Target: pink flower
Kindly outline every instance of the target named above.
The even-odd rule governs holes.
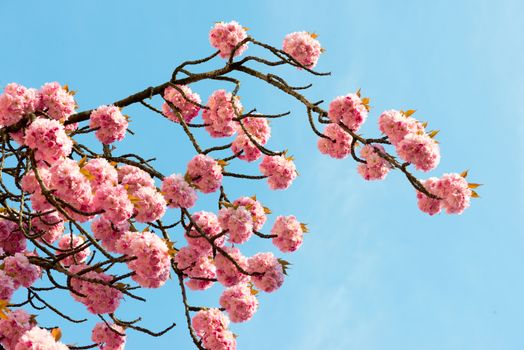
[[[381,152],[385,153],[383,146],[375,144],[370,144],[363,146],[360,152],[360,156],[367,162],[364,164],[362,163],[358,165],[358,171],[362,177],[366,180],[383,180],[391,169],[390,165],[385,159],[381,157],[377,150],[377,148]]]
[[[252,293],[250,288],[245,284],[239,284],[230,288],[229,288],[224,291],[220,298],[220,304],[228,313],[229,317],[232,322],[245,322],[252,318],[258,307],[258,301],[255,295]]]
[[[28,89],[21,85],[14,83],[10,83],[5,87],[4,91],[0,96],[0,127],[5,127],[13,125],[20,121],[26,114],[34,112],[38,101],[37,94],[35,89]]]
[[[103,217],[101,217],[91,222],[91,229],[93,232],[95,238],[101,241],[103,246],[108,250],[112,252],[116,252],[116,243],[123,233],[129,230],[129,222],[125,221],[117,223],[113,223]]]
[[[253,220],[250,212],[240,205],[239,207],[229,207],[220,209],[218,216],[219,222],[222,228],[229,231],[228,235],[230,242],[239,244],[244,243],[250,238],[253,233]]]
[[[200,310],[192,319],[192,326],[195,330],[196,334],[201,337],[204,347],[209,350],[232,350],[236,349],[236,341],[234,335],[227,328],[230,320],[217,309]]]
[[[225,236],[218,237],[222,231],[222,229],[216,216],[214,213],[203,211],[193,213],[191,217],[193,221],[199,229],[192,227],[189,232],[186,232],[185,236],[189,244],[197,249],[203,254],[204,253],[211,252],[212,248],[210,243],[202,236],[201,232],[209,239],[213,239],[215,245],[220,247],[224,245]]]
[[[137,190],[142,187],[155,187],[154,181],[148,173],[141,169],[137,167],[129,165],[126,165],[118,169],[118,179],[120,183],[126,187],[128,191],[133,192]]]
[[[41,328],[36,325],[29,330],[22,334],[14,350],[68,350],[69,348],[61,342],[56,341],[52,334],[47,330]]]
[[[233,206],[241,206],[248,210],[251,214],[253,223],[253,230],[257,231],[261,230],[263,226],[267,219],[266,214],[267,210],[269,213],[269,209],[263,207],[261,203],[256,200],[256,197],[240,197],[233,202]]]
[[[199,95],[195,93],[186,85],[176,85],[183,93],[183,94],[172,86],[168,86],[164,91],[164,99],[170,102],[179,109],[182,117],[188,124],[192,119],[197,116],[200,110],[200,106],[196,105],[201,103],[201,99]],[[167,102],[163,102],[162,109],[163,113],[171,120],[178,123],[179,121],[175,111],[171,108]]]
[[[408,134],[396,147],[397,154],[405,161],[413,164],[416,169],[427,172],[435,168],[440,163],[440,152],[438,144],[429,136],[425,134],[420,135],[418,134]]]
[[[6,272],[2,270],[0,270],[0,300],[4,300],[9,301],[11,298],[16,289],[16,284],[12,277],[6,274]],[[0,331],[0,336],[1,334],[1,329]],[[1,335],[0,338],[1,340]]]
[[[83,264],[80,265],[73,265],[69,268],[69,272],[93,280],[98,281],[101,283],[89,282],[76,278],[71,278],[71,289],[85,296],[81,296],[71,291],[71,294],[75,300],[81,302],[87,307],[88,311],[94,314],[102,314],[115,312],[119,305],[122,294],[118,289],[104,285],[112,281],[113,277],[102,272],[90,271],[86,273],[81,273],[90,267]]]
[[[79,236],[72,234],[64,234],[60,239],[58,244],[59,250],[55,251],[57,256],[67,254],[67,256],[59,262],[64,266],[68,266],[76,264],[81,264],[85,262],[91,253],[90,247],[85,245],[85,239],[83,236]],[[77,250],[80,246],[85,246],[85,248],[75,253],[71,254],[72,250]]]
[[[143,187],[131,193],[131,197],[135,210],[135,220],[139,222],[152,222],[161,218],[165,213],[167,204],[163,196],[153,187]]]
[[[93,208],[98,211],[100,210],[104,210],[102,217],[114,223],[120,223],[129,219],[132,217],[134,209],[133,205],[124,186],[120,185],[115,186],[111,185],[104,185],[97,188],[93,202]]]
[[[4,259],[4,272],[8,275],[12,277],[15,283],[15,288],[21,285],[27,288],[29,288],[35,281],[41,277],[41,269],[37,266],[30,263],[28,257],[21,253],[16,253],[12,256],[9,256]]]
[[[243,108],[238,97],[222,89],[214,91],[208,100],[207,106],[208,108],[203,111],[202,117],[206,126],[205,128],[212,137],[225,137],[232,136],[236,131],[236,123],[233,119],[237,116],[235,115],[242,113]]]
[[[250,162],[259,158],[263,154],[260,150],[251,140],[238,123],[237,129],[238,135],[233,142],[231,148],[234,154],[241,153],[237,158]],[[265,145],[269,139],[271,130],[270,129],[269,124],[266,118],[249,117],[242,120],[243,125],[251,137],[253,139],[261,146]]]
[[[470,199],[472,195],[472,192],[468,185],[467,181],[460,174],[444,174],[439,180],[436,186],[436,194],[442,198],[442,206],[446,209],[446,213],[451,214],[461,214],[470,204]]]
[[[55,190],[54,195],[60,198],[82,212],[91,212],[93,204],[93,195],[91,186],[89,180],[85,177],[77,163],[73,159],[65,158],[60,161],[54,163],[50,170],[51,175],[50,180],[50,188]],[[91,219],[91,216],[79,214],[68,208],[65,208],[69,215],[80,222],[84,222]]]
[[[7,318],[0,318],[0,343],[8,350],[14,350],[21,336],[27,331],[31,329],[34,325],[34,320],[24,309],[19,309],[14,311],[8,312],[6,314]]]
[[[72,142],[65,132],[63,124],[55,120],[39,118],[30,124],[25,133],[25,141],[26,145],[35,151],[35,157],[37,161],[42,160],[52,164],[60,159],[69,155],[72,149]]]
[[[40,101],[39,109],[46,112],[51,118],[65,122],[75,111],[76,107],[76,103],[72,94],[67,89],[63,87],[57,82],[53,82],[44,84],[39,91]]]
[[[260,172],[264,175],[268,177],[268,183],[270,188],[274,190],[277,189],[285,189],[289,187],[293,181],[297,176],[296,168],[291,157],[279,156],[265,156],[263,160],[259,166]]]
[[[86,163],[82,167],[82,173],[87,176],[90,181],[93,188],[97,188],[103,185],[116,185],[118,182],[118,173],[114,166],[109,163],[106,159],[102,158],[97,158],[95,159],[91,159]]]
[[[367,107],[363,100],[356,94],[351,93],[345,96],[339,96],[332,101],[329,106],[328,116],[331,121],[336,124],[341,123],[353,131],[358,131],[361,126],[365,121],[368,115]]]
[[[18,225],[14,222],[3,219],[0,218],[0,249],[4,251],[8,254],[13,254],[25,251],[26,247],[26,238],[22,230],[19,229]]]
[[[41,188],[38,182],[35,174],[33,170],[29,170],[22,178],[20,183],[22,190],[28,193],[41,192]],[[41,167],[37,167],[38,173],[44,185],[49,189],[51,175],[48,168]]]
[[[222,313],[219,309],[213,308],[209,308],[211,309],[200,310],[193,316],[192,321],[192,326],[198,336],[203,337],[209,334],[227,329],[229,325],[229,320],[227,316]]]
[[[128,267],[136,273],[131,278],[145,288],[157,288],[165,284],[170,274],[170,259],[169,250],[165,241],[153,233],[148,231],[140,232],[134,232],[128,231],[123,234],[116,243],[116,250],[120,253],[137,258],[127,263]]]
[[[95,134],[99,141],[104,144],[110,144],[116,141],[121,141],[125,136],[128,125],[127,118],[123,115],[118,107],[114,106],[100,106],[91,113],[89,126],[93,129],[99,128],[98,129]]]
[[[109,326],[104,322],[100,322],[95,325],[92,331],[92,335],[91,340],[94,342],[99,344],[101,350],[124,350],[126,341],[126,336],[120,334],[125,334],[125,329],[120,326],[116,324],[110,324]]]
[[[183,175],[177,174],[173,174],[163,179],[161,190],[170,208],[190,208],[194,206],[197,199],[197,195],[195,190],[190,184],[186,182]]]
[[[334,158],[341,159],[345,158],[351,151],[351,147],[352,137],[339,126],[335,124],[329,124],[324,131],[325,136],[329,137],[329,139],[323,138],[319,138],[317,145],[318,145],[318,148],[322,154],[326,154]]]
[[[295,216],[292,215],[288,216],[279,216],[276,220],[271,231],[271,235],[277,235],[272,240],[273,244],[282,252],[293,252],[297,250],[302,243],[304,234],[301,223],[297,220]]]
[[[223,286],[230,287],[250,280],[250,276],[241,272],[233,263],[233,262],[221,253],[217,253],[215,259],[216,273],[217,279]],[[222,248],[243,270],[248,271],[248,262],[247,258],[243,256],[238,248],[232,247],[224,247]]]
[[[322,51],[321,46],[319,41],[315,39],[316,35],[303,31],[299,32],[294,32],[286,35],[283,42],[283,51],[287,53],[302,65],[310,69],[315,67]]]
[[[10,132],[9,134],[13,140],[17,142],[20,145],[25,145],[25,130],[23,129],[21,129],[15,132]]]
[[[40,235],[41,240],[51,244],[57,240],[64,231],[64,222],[60,216],[55,210],[53,212],[38,216],[35,217],[31,220],[31,224],[34,232]]]
[[[234,20],[228,23],[220,22],[216,23],[209,33],[209,41],[212,46],[220,51],[219,55],[223,58],[230,58],[234,48],[247,37],[246,29]],[[242,54],[248,47],[247,42],[236,49],[233,57],[236,57]]]
[[[403,140],[406,135],[411,134],[420,134],[424,133],[424,126],[420,122],[413,118],[407,116],[402,112],[395,110],[387,110],[380,115],[379,120],[379,128],[381,132],[387,136],[392,144],[396,145]]]
[[[222,168],[216,160],[206,155],[198,154],[190,160],[187,166],[187,170],[186,179],[191,182],[191,184],[204,193],[211,193],[215,191],[220,187],[223,177],[222,172]]]
[[[266,292],[272,292],[281,287],[284,281],[284,275],[282,266],[276,257],[272,253],[268,252],[269,253],[259,253],[248,259],[249,269],[250,273],[260,273],[263,275],[252,275],[251,280],[256,287]]]
[[[210,288],[214,284],[213,279],[217,278],[216,277],[216,268],[213,264],[211,258],[204,255],[200,255],[196,260],[192,266],[187,270],[187,273],[190,278],[191,279],[185,283],[190,289],[195,290],[204,290]]]
[[[420,210],[430,215],[434,215],[440,213],[442,205],[441,199],[435,199],[427,196],[421,192],[417,191],[418,206]],[[433,177],[421,182],[422,184],[428,192],[436,195],[437,191],[437,186],[439,182],[438,178]]]

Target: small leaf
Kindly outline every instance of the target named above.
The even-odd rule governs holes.
[[[287,277],[287,270],[291,264],[287,261],[280,258],[278,259],[277,259],[279,263],[282,267],[283,272]]]
[[[243,28],[245,31],[249,31],[251,29],[247,27],[243,27]]]
[[[309,33],[312,38],[314,39],[318,38],[318,34],[314,33]]]
[[[441,130],[433,130],[429,132],[428,135],[430,138],[434,138],[440,131]]]
[[[325,48],[321,48],[320,50],[322,54],[323,53],[327,51]]]
[[[361,99],[362,103],[366,105],[369,104],[370,100],[370,98],[366,97]]]
[[[473,190],[471,190],[472,194],[471,197],[474,198],[480,198],[479,194],[475,191]]]
[[[289,161],[294,161],[294,157],[292,156],[285,156],[285,159]]]
[[[87,161],[87,156],[84,156],[79,162],[78,164],[81,169],[86,163]]]
[[[266,214],[270,214],[273,212],[267,207],[263,207],[265,215]]]
[[[309,232],[309,228],[308,230],[307,224],[304,223],[300,223],[301,228],[303,233],[305,233]]]
[[[134,204],[134,205],[140,202],[141,201],[140,198],[137,197],[132,195],[128,195],[128,197],[132,204]]]
[[[468,175],[469,170],[466,170],[461,173],[460,174],[461,177],[466,178]]]
[[[127,122],[128,120],[128,122],[131,121],[131,116],[127,115],[123,115]]]
[[[7,307],[7,305],[10,303],[6,300],[0,300],[0,319],[6,319],[8,318],[5,312],[10,310]]]
[[[87,179],[91,181],[95,178],[87,169],[83,168],[80,169],[80,173],[82,173]]]
[[[217,161],[218,165],[221,165],[219,166],[224,167],[228,165],[228,162],[223,160],[219,160]]]
[[[359,88],[356,93],[357,96],[360,97],[361,97],[361,89]]]
[[[229,208],[233,206],[231,203],[224,201],[220,201],[220,204],[225,207],[228,208]]]
[[[408,110],[402,113],[406,116],[407,117],[408,117],[412,115],[417,111],[412,109],[411,109],[409,110]]]
[[[423,122],[422,125],[425,129],[428,125],[428,122],[426,121],[427,122]]]
[[[65,84],[62,88],[67,92],[69,92],[69,88],[68,84]]]
[[[468,188],[473,189],[477,188],[483,185],[481,184],[473,183],[469,183],[468,186]]]
[[[54,341],[58,341],[60,340],[62,336],[62,332],[61,329],[57,327],[58,328],[53,328],[50,332],[53,337],[56,340]]]
[[[255,201],[257,201],[257,199],[256,195],[252,195],[254,196],[249,197]]]

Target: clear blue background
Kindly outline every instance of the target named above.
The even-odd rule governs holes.
[[[261,307],[251,322],[232,326],[238,337],[239,349],[367,349],[437,350],[470,349],[524,349],[523,214],[523,112],[524,76],[523,3],[519,1],[266,1],[193,1],[2,1],[0,5],[0,86],[15,81],[34,88],[54,79],[78,91],[77,98],[81,109],[94,108],[169,79],[172,69],[183,60],[202,57],[212,52],[206,36],[214,21],[237,19],[257,39],[279,46],[285,34],[298,30],[315,31],[326,50],[317,68],[332,71],[332,77],[316,78],[289,69],[282,73],[294,83],[314,82],[316,86],[306,93],[313,100],[333,98],[361,88],[374,107],[363,133],[377,136],[376,118],[383,109],[417,109],[416,118],[429,121],[430,127],[442,130],[438,137],[443,157],[439,168],[421,178],[470,169],[470,181],[484,183],[480,196],[462,216],[426,216],[417,210],[414,191],[400,174],[393,173],[382,183],[366,183],[357,175],[353,160],[336,161],[318,154],[316,140],[307,125],[305,111],[295,101],[255,81],[246,80],[240,92],[244,106],[270,113],[293,110],[289,119],[273,122],[272,148],[289,148],[301,174],[289,191],[269,193],[264,183],[226,181],[230,197],[255,194],[277,214],[295,214],[311,228],[299,253],[283,256],[294,264],[281,291],[260,297]],[[143,314],[143,324],[157,330],[176,320],[178,327],[158,340],[134,332],[129,335],[127,349],[191,349],[175,280],[160,290],[140,292],[149,299],[146,304],[126,300],[119,315],[128,320]],[[193,150],[176,126],[140,107],[125,109],[133,118],[132,129],[138,133],[117,147],[158,158],[157,165],[164,173],[183,172]],[[95,317],[86,325],[66,325],[47,312],[37,312],[42,325],[62,325],[65,342],[87,343]],[[49,299],[77,318],[87,313],[65,293]],[[222,288],[215,286],[208,292],[191,294],[191,303],[214,305]],[[204,99],[221,84],[202,84],[194,87]],[[249,245],[245,254],[272,248],[268,242]],[[212,198],[199,201],[199,208],[210,208]],[[238,168],[236,162],[230,167],[255,173],[256,167]],[[181,232],[173,232],[172,238],[180,240]]]

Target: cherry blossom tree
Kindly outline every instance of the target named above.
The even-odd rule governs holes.
[[[356,170],[366,180],[384,180],[392,169],[402,172],[415,191],[419,209],[432,216],[444,210],[447,214],[460,214],[468,207],[478,185],[466,180],[467,172],[445,174],[439,178],[419,179],[413,171],[427,172],[436,168],[440,159],[437,131],[427,131],[427,124],[413,118],[414,110],[388,110],[378,115],[379,137],[367,138],[358,133],[361,126],[369,119],[370,101],[358,91],[333,98],[325,109],[323,101],[310,100],[303,92],[312,86],[294,86],[278,73],[282,66],[292,66],[306,74],[321,77],[330,75],[313,70],[324,51],[315,34],[303,31],[285,35],[281,49],[258,41],[247,34],[247,29],[234,22],[216,23],[209,33],[209,42],[217,50],[208,57],[185,62],[176,67],[168,81],[92,110],[78,111],[73,90],[56,82],[46,83],[38,90],[13,83],[7,85],[0,97],[1,173],[0,190],[0,343],[6,350],[43,349],[125,349],[126,333],[136,331],[159,337],[176,327],[174,323],[159,331],[150,329],[118,313],[124,295],[129,302],[146,300],[139,295],[142,288],[161,288],[172,277],[180,290],[187,330],[197,349],[236,349],[235,335],[229,330],[229,322],[249,322],[259,307],[257,293],[273,293],[284,284],[289,263],[270,252],[261,252],[249,257],[242,254],[242,244],[255,239],[270,240],[281,253],[295,252],[303,243],[308,228],[295,216],[277,215],[272,228],[264,227],[270,210],[255,197],[230,198],[222,180],[227,177],[243,181],[266,180],[269,190],[283,190],[291,186],[298,173],[289,151],[268,149],[267,143],[271,135],[270,120],[289,117],[291,112],[268,114],[243,105],[239,95],[241,80],[231,75],[254,78],[301,103],[313,134],[318,136],[318,151],[336,159],[352,158],[357,163]],[[129,132],[130,118],[124,114],[125,107],[139,103],[151,113],[168,119],[183,130],[196,153],[185,168],[165,175],[155,168],[153,161],[138,154],[121,154],[116,146]],[[74,318],[47,301],[49,293],[64,293],[85,306],[88,316],[100,319],[92,331],[92,345],[67,345],[60,343],[60,326],[40,324],[30,309],[57,313],[67,322],[81,323],[87,320]],[[215,305],[193,305],[190,294],[208,289],[216,282],[225,288]],[[224,86],[210,95],[205,103],[197,92],[199,81],[217,81]],[[192,211],[195,204],[205,195],[213,196],[217,203],[217,211]],[[215,145],[204,149],[193,131],[203,127]],[[235,165],[244,162],[251,164],[261,160],[250,175],[235,171]],[[218,69],[193,73],[193,68],[215,61]],[[100,146],[96,149],[80,142],[80,136],[96,138]],[[166,223],[163,217],[167,210],[177,212],[178,221]],[[13,293],[25,289],[25,299],[14,302]],[[263,55],[247,55],[250,47],[257,47]],[[151,99],[159,95],[163,102],[157,106]]]

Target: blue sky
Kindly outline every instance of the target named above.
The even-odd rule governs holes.
[[[13,81],[36,87],[55,80],[74,88],[82,110],[109,103],[148,86],[164,82],[178,63],[212,53],[206,36],[214,21],[237,19],[256,38],[279,47],[286,33],[298,30],[315,31],[326,50],[317,69],[332,71],[332,77],[316,78],[289,69],[283,73],[297,84],[312,82],[316,85],[306,94],[313,100],[333,98],[361,88],[374,108],[362,132],[377,136],[376,119],[383,109],[418,109],[416,116],[440,131],[442,162],[431,174],[417,174],[422,178],[470,169],[470,181],[486,184],[479,191],[481,195],[463,215],[430,217],[418,212],[414,191],[400,174],[390,174],[384,183],[365,183],[357,174],[353,160],[336,161],[318,154],[315,137],[308,128],[305,112],[291,99],[248,79],[240,92],[244,106],[271,113],[292,110],[292,117],[273,123],[272,147],[287,147],[294,156],[301,175],[288,192],[269,192],[264,183],[226,181],[231,197],[255,194],[278,215],[294,214],[311,229],[300,252],[283,256],[294,264],[284,285],[278,292],[260,297],[261,307],[252,321],[232,327],[238,335],[239,349],[421,350],[444,349],[524,349],[522,326],[524,322],[524,283],[522,275],[524,236],[522,225],[524,188],[522,183],[524,134],[522,98],[524,91],[524,17],[524,4],[519,1],[313,1],[217,2],[135,1],[46,1],[0,2],[0,33],[2,40],[0,86]],[[125,110],[133,117],[132,129],[138,134],[117,145],[120,149],[158,157],[157,165],[164,173],[183,172],[192,150],[177,127],[137,106]],[[129,319],[143,314],[144,324],[157,330],[175,321],[180,325],[161,339],[152,338],[134,333],[129,335],[127,349],[160,348],[191,349],[178,297],[179,291],[173,280],[163,289],[142,294],[149,298],[146,305],[127,300],[120,315]],[[65,342],[87,341],[94,318],[87,326],[63,325]],[[78,318],[85,310],[64,294],[51,299]],[[191,295],[191,301],[215,304],[221,289],[217,286],[208,292]],[[223,86],[204,83],[195,88],[205,101],[212,90]],[[246,254],[271,248],[267,241],[246,248]],[[55,325],[58,319],[43,313],[38,319],[46,325]],[[209,208],[212,198],[200,201],[199,208]]]

